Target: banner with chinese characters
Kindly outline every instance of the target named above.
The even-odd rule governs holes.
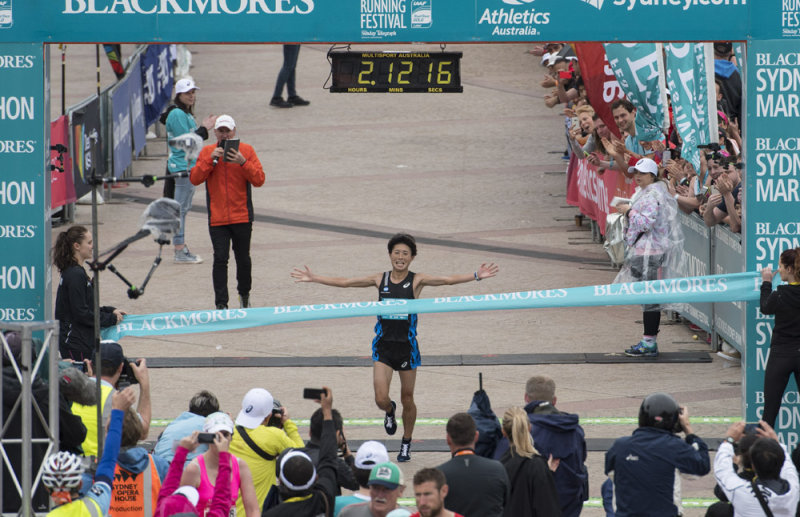
[[[155,123],[170,101],[173,85],[172,68],[169,56],[169,45],[150,45],[141,57],[141,71],[144,111],[144,122],[146,128]]]

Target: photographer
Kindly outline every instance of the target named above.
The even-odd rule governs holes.
[[[324,387],[319,399],[322,422],[322,427],[318,452],[319,458],[316,466],[310,457],[302,450],[286,450],[278,458],[278,485],[282,502],[264,513],[264,517],[296,516],[301,517],[332,516],[337,488],[336,473],[336,431],[332,409],[333,397],[330,388]]]
[[[291,420],[285,407],[281,407],[278,413],[274,409],[274,400],[270,392],[261,388],[252,388],[242,399],[242,408],[235,421],[235,430],[230,446],[230,452],[247,463],[252,475],[259,506],[266,510],[276,502],[277,493],[271,490],[275,483],[276,476],[275,461],[279,454],[287,448],[302,448],[304,444],[298,432],[296,424]],[[237,502],[236,515],[247,515],[241,498]],[[271,424],[276,420],[280,421],[282,428]]]
[[[333,409],[332,414],[335,430],[337,447],[342,457],[336,459],[336,496],[341,495],[341,488],[355,491],[359,489],[359,484],[354,475],[353,468],[355,459],[348,447],[343,430],[343,418],[338,410]],[[323,411],[321,407],[311,415],[309,427],[309,440],[303,450],[311,459],[316,467],[320,466],[321,443],[323,428]]]
[[[101,406],[104,417],[110,414],[111,408],[110,404],[111,396],[115,389],[120,389],[132,384],[139,384],[139,398],[137,410],[142,423],[142,434],[141,439],[145,439],[149,433],[151,418],[151,402],[149,372],[147,368],[145,359],[140,359],[135,362],[126,359],[121,346],[117,342],[105,341],[101,343],[101,351],[102,363],[99,371],[101,386]],[[72,412],[80,417],[87,430],[86,440],[81,444],[85,456],[97,455],[97,414],[96,405],[84,405],[72,403]],[[92,362],[88,362],[90,376],[94,375]]]
[[[674,497],[676,486],[676,470],[682,473],[703,476],[711,470],[707,444],[692,432],[687,408],[679,406],[673,397],[665,393],[654,393],[643,399],[639,414],[639,426],[631,436],[618,438],[605,455],[605,472],[613,481],[617,517],[637,515],[647,515],[651,517],[674,517],[682,512],[675,504]],[[684,441],[677,435],[680,431],[686,434]]]

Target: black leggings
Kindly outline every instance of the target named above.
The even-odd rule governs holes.
[[[764,409],[762,419],[771,426],[775,428],[775,421],[779,412],[783,396],[791,374],[794,374],[796,382],[800,385],[800,355],[791,355],[789,356],[777,355],[771,352],[765,369],[764,388]]]
[[[635,256],[631,259],[630,266],[631,274],[636,281],[645,281],[656,280],[658,277],[658,271],[664,259],[664,255],[652,255],[647,257],[641,256]],[[659,305],[643,305],[643,334],[646,336],[656,336],[659,331],[661,313]]]

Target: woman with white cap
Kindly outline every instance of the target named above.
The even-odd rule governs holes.
[[[678,207],[665,182],[658,179],[658,166],[652,159],[642,158],[630,169],[637,187],[630,203],[620,203],[616,205],[616,210],[626,216],[627,224],[625,240],[627,246],[624,264],[620,272],[615,279],[615,283],[645,281],[681,276],[681,266],[683,242],[683,235],[678,218]],[[643,322],[644,330],[642,338],[638,343],[625,350],[625,354],[632,357],[658,357],[656,338],[660,325],[661,307],[657,305],[643,305]]]
[[[204,140],[208,138],[208,131],[213,129],[216,116],[210,115],[204,119],[202,124],[199,128],[193,116],[193,110],[196,99],[197,86],[191,78],[185,78],[176,82],[174,103],[161,118],[162,122],[166,124],[169,153],[167,168],[168,174],[187,173],[185,177],[174,177],[174,199],[180,203],[180,228],[174,237],[173,242],[175,248],[174,263],[195,264],[202,263],[202,259],[198,256],[191,253],[185,242],[185,226],[186,214],[191,207],[195,186],[189,181],[188,173],[194,165],[196,158],[189,158],[185,150],[171,143],[176,138],[189,133],[196,133]],[[170,197],[167,192],[165,187],[165,196]]]
[[[206,452],[194,458],[184,470],[181,479],[181,485],[188,485],[196,488],[199,495],[196,507],[200,515],[205,514],[214,495],[220,468],[220,456],[215,442],[210,444]],[[240,460],[231,454],[230,458],[230,482],[231,486],[230,499],[231,508],[235,508],[237,499],[241,496],[247,517],[259,516],[261,512],[253,483],[252,475],[246,462]],[[222,436],[228,446],[232,437],[234,426],[232,419],[224,412],[216,412],[207,416],[203,428],[203,432]]]

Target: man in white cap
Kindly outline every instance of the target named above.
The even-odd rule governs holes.
[[[386,448],[382,443],[370,440],[365,442],[359,447],[355,457],[353,470],[360,487],[358,491],[348,496],[337,496],[335,504],[334,517],[338,515],[343,508],[351,504],[361,503],[370,501],[370,491],[368,483],[372,469],[375,465],[389,461],[388,453]]]
[[[244,396],[242,403],[242,408],[235,421],[236,427],[230,447],[230,452],[247,463],[252,475],[259,506],[263,505],[269,491],[276,483],[275,460],[282,451],[288,448],[302,448],[304,444],[295,423],[289,419],[288,411],[283,406],[279,412],[273,412],[273,397],[267,390],[260,388],[253,388]],[[245,509],[241,497],[237,502],[237,515],[245,515]],[[268,425],[271,419],[281,420],[282,428]]]
[[[241,308],[250,307],[249,297],[252,281],[251,271],[250,242],[254,217],[251,188],[263,186],[265,175],[260,162],[252,146],[241,142],[236,146],[225,141],[237,142],[235,120],[229,115],[221,115],[216,120],[214,128],[217,143],[203,147],[189,178],[194,186],[205,182],[209,220],[209,229],[213,250],[213,264],[212,273],[216,310],[228,309],[227,266],[232,247],[237,267],[237,288]]]
[[[343,517],[386,517],[391,512],[399,507],[397,501],[404,489],[403,475],[399,467],[390,461],[376,465],[372,470],[368,482],[370,489],[371,500],[368,502],[350,505],[344,508],[339,515]]]

